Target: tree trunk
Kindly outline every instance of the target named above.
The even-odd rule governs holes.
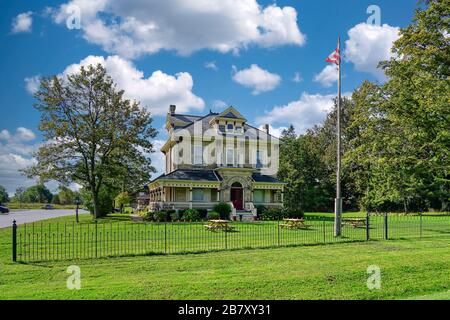
[[[99,218],[101,215],[99,208],[99,201],[98,192],[96,192],[95,187],[91,187],[92,196],[94,208],[94,215],[95,219]]]

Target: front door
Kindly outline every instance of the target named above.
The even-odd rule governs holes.
[[[231,190],[231,201],[233,204],[236,210],[243,210],[243,188],[241,187],[232,187]]]

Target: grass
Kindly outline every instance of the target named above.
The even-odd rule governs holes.
[[[25,203],[11,202],[4,205],[7,207],[11,210],[28,209],[40,209],[48,203]],[[51,204],[54,208],[55,209],[75,209],[77,205],[69,205]]]
[[[36,261],[63,260],[78,258],[111,257],[129,255],[141,255],[175,253],[192,253],[251,248],[261,248],[302,245],[313,245],[338,242],[363,241],[367,238],[365,227],[357,228],[347,225],[342,228],[342,238],[334,238],[333,218],[313,216],[307,217],[306,224],[310,226],[309,230],[300,229],[292,230],[280,228],[277,221],[249,222],[229,222],[233,228],[232,232],[219,231],[215,232],[204,229],[205,222],[191,223],[181,222],[159,223],[138,223],[130,221],[129,215],[115,214],[94,222],[89,215],[83,215],[79,224],[74,223],[73,217],[63,217],[58,219],[18,226],[18,261]],[[450,216],[410,216],[406,217],[392,216],[389,220],[389,238],[426,237],[450,234]],[[370,226],[370,239],[381,239],[385,236],[384,227],[384,218],[381,216],[371,217]]]
[[[448,275],[450,271],[450,247],[446,236],[416,240],[376,241],[315,246],[228,251],[200,254],[145,256],[91,259],[54,262],[26,263],[11,263],[11,228],[0,229],[0,299],[337,299],[449,299],[450,281]],[[378,265],[381,269],[383,287],[379,290],[368,290],[366,286],[367,275],[366,270],[369,265]],[[82,289],[78,291],[66,289],[67,269],[68,265],[77,265],[81,267]],[[64,217],[47,220],[42,223],[70,222],[73,217]],[[121,221],[127,218],[122,215],[114,215],[106,220]],[[80,215],[82,223],[89,224],[91,219],[89,215]]]

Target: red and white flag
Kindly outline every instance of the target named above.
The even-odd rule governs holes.
[[[341,49],[337,48],[327,57],[326,61],[331,63],[335,63],[337,65],[341,64],[340,63],[340,50]]]

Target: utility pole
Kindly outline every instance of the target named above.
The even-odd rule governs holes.
[[[338,39],[337,52],[339,57],[338,60],[338,90],[337,113],[337,128],[336,132],[337,136],[337,158],[336,181],[336,187],[335,210],[334,233],[335,237],[341,236],[341,221],[342,209],[341,186],[341,65],[340,42],[340,36]]]

